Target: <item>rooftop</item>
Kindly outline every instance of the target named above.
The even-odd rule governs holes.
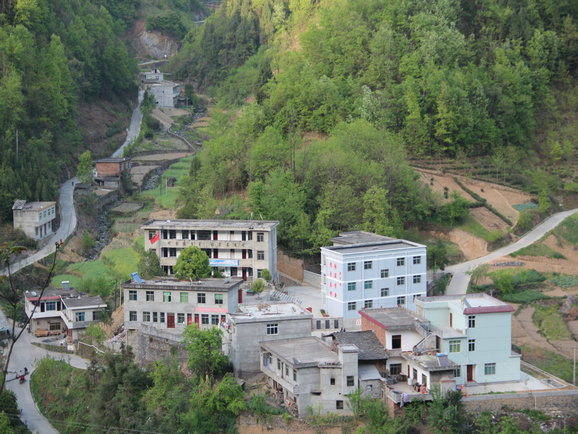
[[[435,371],[447,371],[452,370],[460,366],[448,358],[447,354],[430,354],[416,355],[410,352],[405,352],[401,354],[405,359],[415,361],[426,370],[430,372]]]
[[[404,240],[390,240],[388,241],[381,241],[347,245],[340,245],[325,247],[321,247],[324,249],[344,254],[349,254],[395,250],[414,248],[425,248],[424,245],[419,244]]]
[[[377,242],[390,241],[395,239],[388,237],[364,231],[353,231],[351,232],[346,232],[340,233],[340,236],[331,239],[334,245],[347,245],[365,243]]]
[[[460,304],[465,315],[489,313],[510,312],[514,311],[513,307],[502,301],[483,293],[471,293],[473,294],[429,297],[419,298],[419,303],[422,303],[425,308],[429,303],[444,302]]]
[[[122,162],[129,161],[132,159],[130,158],[104,158],[96,160],[95,159],[95,163],[118,163]]]
[[[99,307],[106,308],[107,306],[105,302],[103,301],[101,297],[97,296],[90,296],[86,295],[86,296],[81,295],[75,298],[64,298],[63,296],[63,301],[67,308],[70,309],[85,307],[93,307],[91,308]]]
[[[58,289],[48,288],[43,292],[42,300],[57,299],[61,297],[64,298],[78,297],[81,295],[77,290],[73,289],[63,290],[65,289]],[[28,301],[38,300],[38,297],[41,291],[35,291],[26,291],[25,296]]]
[[[375,308],[360,310],[360,314],[368,319],[376,321],[390,330],[407,330],[414,329],[416,320],[426,322],[428,322],[422,318],[418,317],[414,312],[410,312],[403,308],[398,307],[396,308]]]
[[[260,343],[262,348],[282,358],[296,367],[315,366],[327,364],[332,364],[336,365],[340,364],[338,354],[332,350],[330,346],[324,343],[320,338],[310,336],[306,337],[264,342]]]
[[[164,277],[152,280],[142,280],[141,284],[133,280],[122,283],[123,288],[134,289],[159,289],[183,291],[200,291],[200,290],[217,292],[218,291],[229,291],[241,285],[243,281],[241,278],[236,279],[230,278],[223,279],[219,278],[209,278],[198,281],[180,280],[174,278]]]
[[[358,347],[359,351],[358,359],[361,361],[366,360],[384,360],[388,358],[387,353],[371,329],[367,331],[339,332],[331,333],[329,336],[333,337],[340,346],[353,344]]]
[[[56,204],[56,202],[28,202],[25,200],[16,200],[12,208],[14,210],[36,211],[40,211],[46,208]]]
[[[210,230],[217,229],[255,229],[260,230],[272,229],[278,225],[279,221],[249,220],[207,220],[185,219],[177,219],[173,220],[152,220],[146,223],[141,229],[176,228],[188,229],[194,228]]]
[[[244,304],[239,306],[239,311],[229,316],[234,323],[246,322],[250,322],[262,320],[269,320],[273,319],[277,320],[282,319],[293,319],[297,316],[302,316],[305,318],[312,318],[312,314],[296,304],[292,303],[278,303],[272,304],[264,303],[260,303],[255,305],[248,305]]]

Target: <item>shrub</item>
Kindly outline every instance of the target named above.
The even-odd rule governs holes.
[[[505,302],[523,304],[528,304],[540,300],[550,299],[551,297],[547,296],[540,292],[532,290],[527,290],[516,293],[501,295],[499,298]]]

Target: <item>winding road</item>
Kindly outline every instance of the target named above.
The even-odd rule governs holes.
[[[469,273],[480,265],[490,261],[510,254],[537,241],[550,231],[560,224],[563,220],[577,212],[578,208],[571,210],[557,213],[552,215],[522,237],[516,242],[496,250],[485,256],[466,262],[447,267],[445,271],[452,273],[452,278],[446,290],[446,295],[458,295],[465,294],[471,277]]]

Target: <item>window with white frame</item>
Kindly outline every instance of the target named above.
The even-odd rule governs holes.
[[[130,311],[129,314],[129,321],[137,321],[137,312],[135,311]]]
[[[159,313],[160,317],[160,321],[158,322],[162,323],[165,323],[165,312],[161,312]]]
[[[495,375],[496,371],[496,363],[486,363],[484,366],[484,371],[485,375]]]
[[[257,251],[257,260],[264,260],[264,251]]]
[[[223,294],[215,294],[215,304],[218,304],[222,305],[223,303]]]
[[[137,291],[135,290],[129,290],[129,300],[132,301],[137,301]]]
[[[75,320],[81,322],[81,321],[85,321],[85,312],[76,312],[75,315]]]
[[[146,301],[154,301],[154,291],[146,291]]]
[[[355,377],[353,376],[347,376],[346,379],[346,383],[348,387],[354,387],[355,385]]]
[[[381,297],[385,297],[389,296],[389,288],[381,288]]]
[[[401,277],[397,277],[397,285],[404,285],[405,283],[405,277],[403,276],[399,276]]]
[[[373,306],[373,300],[369,299],[370,300],[365,300],[364,303],[364,308],[369,309],[367,308],[372,308]]]
[[[405,264],[405,258],[401,257],[400,257],[398,258],[397,259],[397,266],[404,266]]]
[[[347,270],[350,271],[355,271],[356,269],[356,264],[352,262],[347,264]]]
[[[348,311],[355,311],[356,309],[356,302],[348,302]]]
[[[183,313],[177,313],[177,323],[180,324],[184,324],[185,322],[185,314]]]
[[[153,312],[152,315],[152,321],[156,323],[157,321],[158,323],[158,312]]]
[[[266,334],[269,335],[277,335],[278,333],[278,323],[268,323],[266,327]]]
[[[413,278],[413,283],[416,284],[421,283],[421,275],[414,275]]]
[[[405,296],[401,296],[397,297],[397,305],[400,306],[405,305]]]
[[[257,235],[257,242],[264,242],[264,233],[262,232],[258,232]]]
[[[183,303],[188,303],[188,295],[190,295],[186,292],[181,292],[180,295],[180,302]]]
[[[381,269],[381,278],[388,278],[389,276],[389,269]]]
[[[372,261],[364,261],[364,269],[367,270],[372,269]]]
[[[475,339],[469,339],[468,342],[468,351],[470,352],[474,352],[476,346]]]
[[[201,324],[206,325],[210,324],[209,323],[209,315],[207,314],[201,314]]]
[[[413,264],[416,265],[421,264],[421,256],[414,256],[413,259]]]
[[[476,319],[475,315],[471,315],[469,316],[468,317],[468,328],[475,328],[475,325]]]
[[[347,287],[348,291],[352,291],[356,290],[356,282],[348,282]]]
[[[389,365],[389,374],[393,376],[393,375],[397,375],[401,374],[402,364],[398,363],[393,363]]]
[[[454,368],[453,376],[456,377],[461,377],[461,369],[458,365],[458,367]]]
[[[206,303],[206,294],[204,293],[198,293],[197,296],[197,302],[198,304],[202,304]]]
[[[365,281],[364,282],[364,289],[371,289],[373,286],[373,281],[369,280]]]
[[[171,302],[172,298],[171,292],[165,291],[163,293],[163,302]]]
[[[46,303],[46,311],[54,311],[58,308],[57,307],[56,301],[49,301],[47,302]]]
[[[143,312],[143,321],[146,322],[150,322],[151,318],[151,316],[150,312]]]
[[[450,353],[454,353],[461,352],[461,341],[459,340],[450,340],[449,343],[449,351]]]

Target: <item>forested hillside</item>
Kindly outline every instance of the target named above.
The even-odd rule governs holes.
[[[65,0],[1,0],[0,5],[0,220],[5,221],[11,218],[11,206],[15,198],[34,200],[56,200],[59,181],[76,172],[76,158],[83,150],[77,116],[78,103],[118,96],[133,85],[136,74],[136,62],[129,55],[119,36],[133,22],[139,0],[79,0],[72,2]]]
[[[449,223],[467,211],[459,200],[445,204],[418,183],[406,158],[488,158],[532,191],[546,197],[577,190],[575,167],[567,166],[554,177],[543,168],[551,163],[575,159],[578,50],[577,3],[570,0],[431,0],[331,0],[229,0],[199,28],[186,36],[183,50],[171,66],[179,77],[195,82],[200,90],[208,89],[218,102],[209,132],[212,139],[193,162],[181,217],[208,217],[216,214],[246,217],[252,212],[259,217],[281,219],[280,242],[293,251],[312,250],[340,230],[362,228],[389,235],[403,235],[405,230],[434,221]]]

